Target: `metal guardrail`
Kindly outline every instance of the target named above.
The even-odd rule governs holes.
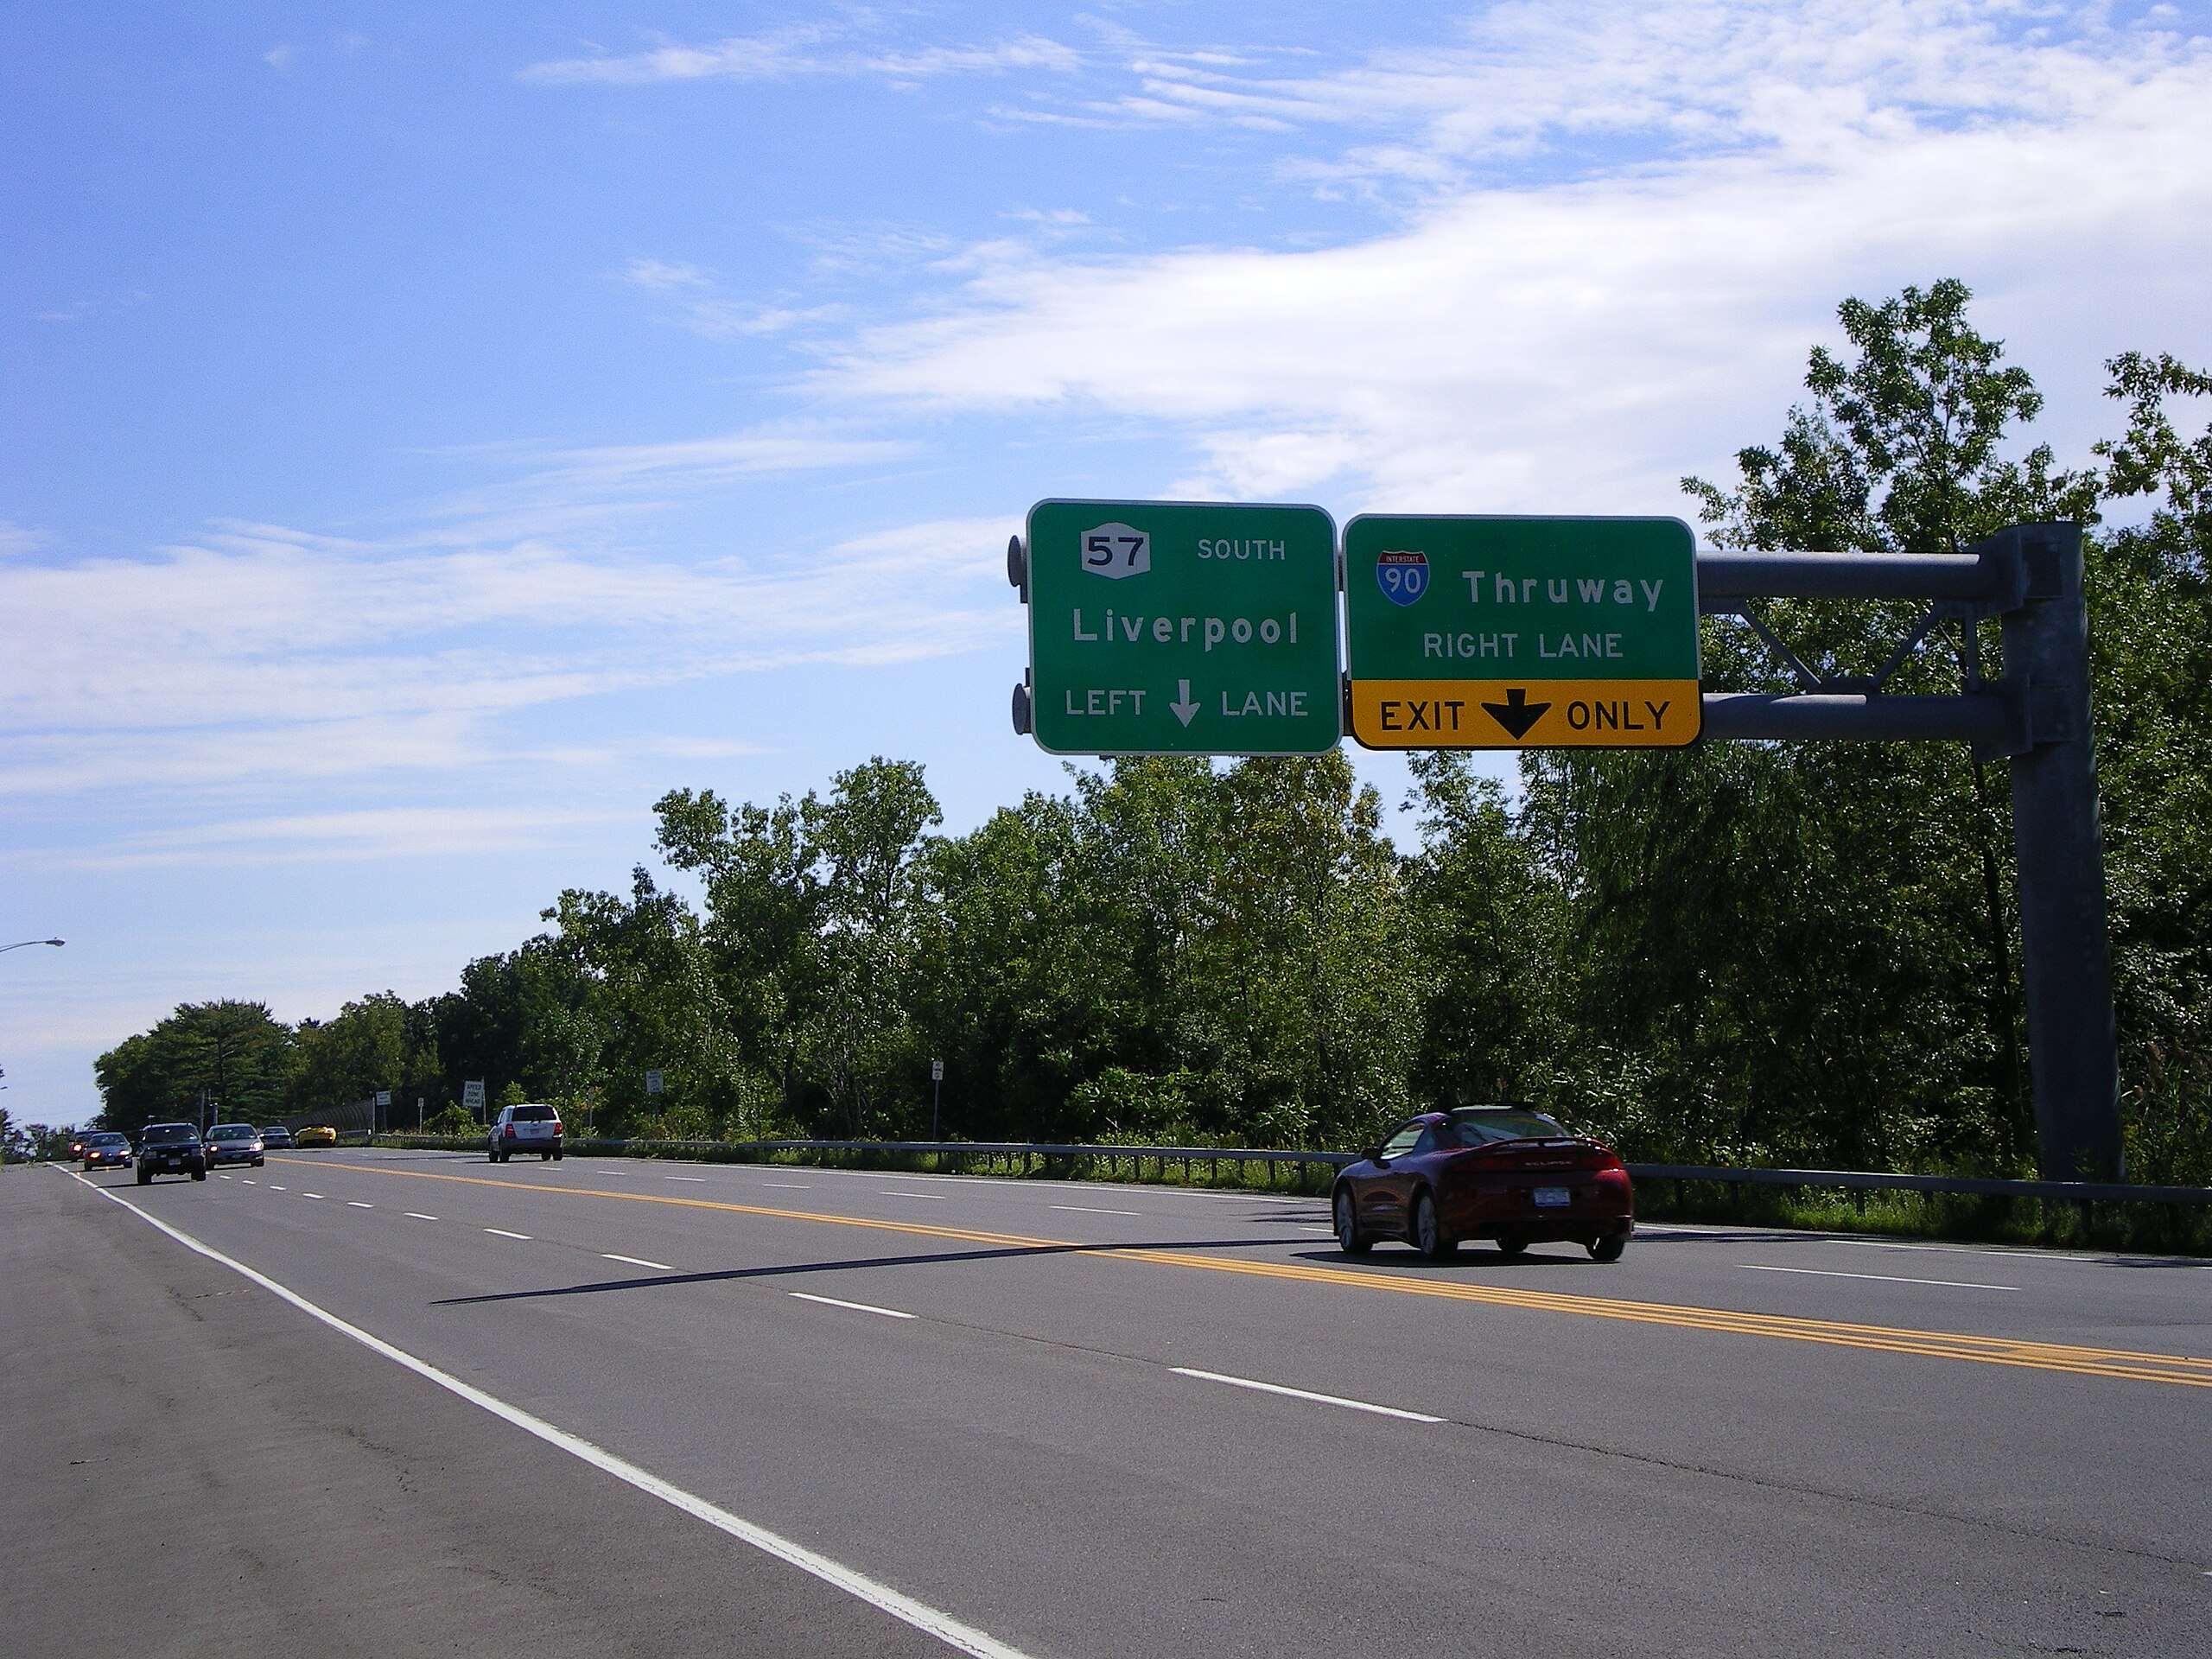
[[[1339,1168],[1360,1160],[1364,1154],[1312,1149],[963,1141],[903,1141],[796,1139],[730,1141],[589,1138],[569,1140],[566,1149],[584,1155],[616,1155],[670,1152],[737,1155],[821,1151],[899,1155],[1051,1160],[1086,1159],[1130,1160],[1141,1175],[1143,1161],[1183,1165],[1186,1179],[1195,1165],[1230,1163]],[[2212,1205],[2212,1188],[1961,1177],[1872,1172],[1630,1163],[1633,1179],[1852,1190],[1893,1190],[2089,1203]],[[394,1141],[449,1140],[400,1134],[379,1137]]]

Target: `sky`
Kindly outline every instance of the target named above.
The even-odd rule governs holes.
[[[2035,433],[2075,461],[2117,423],[2100,365],[2131,347],[2212,361],[2212,7],[2044,3],[1632,3],[737,5],[15,4],[0,19],[0,942],[61,935],[67,946],[0,953],[0,1101],[18,1122],[80,1122],[98,1109],[93,1058],[182,1001],[246,996],[294,1020],[384,988],[419,999],[529,936],[563,888],[620,888],[652,854],[653,800],[679,786],[765,802],[879,754],[922,762],[953,833],[1068,775],[1008,725],[1025,643],[1002,549],[1039,498],[1291,500],[1358,511],[1689,513],[1680,476],[1727,477],[1735,449],[1775,435],[1840,301],[1955,276],[2050,401]],[[1403,762],[1358,754],[1395,808]]]

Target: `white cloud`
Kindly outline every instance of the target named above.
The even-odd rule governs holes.
[[[964,288],[937,315],[861,332],[819,379],[823,391],[873,408],[899,399],[940,410],[1105,411],[1185,439],[1203,459],[1179,488],[1253,498],[1329,491],[1346,508],[1680,511],[1675,475],[1716,466],[1740,443],[1773,428],[1795,391],[1806,342],[1842,296],[1959,274],[1980,290],[1982,319],[2089,358],[2124,343],[2196,350],[2208,340],[2193,275],[2212,253],[2212,175],[2195,158],[2212,152],[2212,59],[2202,42],[1989,5],[1848,6],[1821,2],[1786,10],[1710,5],[1504,8],[1482,15],[1464,47],[1298,81],[1240,82],[1215,69],[1177,68],[1180,115],[1396,126],[1390,145],[1307,165],[1338,178],[1421,177],[1429,194],[1390,233],[1313,252],[1205,248],[1122,260],[1056,258],[1010,242],[971,251]],[[1639,135],[1635,161],[1578,148],[1605,136]]]
[[[0,559],[32,553],[48,544],[49,538],[44,532],[0,518]]]
[[[520,72],[520,78],[531,83],[639,85],[709,79],[769,80],[812,75],[867,76],[907,81],[963,73],[990,73],[1024,69],[1072,70],[1082,61],[1075,50],[1044,37],[1025,34],[984,46],[931,47],[908,52],[856,49],[839,44],[847,32],[823,25],[807,25],[725,39],[703,46],[664,44],[638,54],[555,60],[533,65]]]
[[[659,292],[691,290],[713,287],[711,276],[699,267],[687,263],[669,263],[649,257],[633,258],[622,272],[622,279],[634,285]]]
[[[185,825],[121,836],[99,852],[55,861],[59,865],[106,869],[181,865],[228,865],[403,857],[433,857],[526,851],[550,845],[572,830],[633,819],[635,813],[518,807],[411,806],[274,815]]]
[[[676,303],[676,318],[686,328],[706,338],[718,340],[782,334],[804,322],[825,321],[838,315],[836,307],[795,308],[724,298],[712,274],[694,264],[641,257],[632,260],[621,274],[621,280]]]
[[[594,694],[803,663],[887,664],[959,652],[1009,630],[1009,609],[993,589],[1008,524],[964,520],[915,524],[779,555],[689,563],[584,555],[550,541],[487,542],[454,531],[372,543],[267,526],[230,525],[145,557],[0,566],[0,657],[11,665],[0,693],[0,792],[17,795],[104,786],[181,789],[257,778],[329,779],[481,766],[503,758],[490,728],[520,710]],[[643,450],[630,463],[649,471],[667,458]]]

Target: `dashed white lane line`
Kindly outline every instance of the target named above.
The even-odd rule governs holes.
[[[481,1230],[486,1233],[519,1241],[530,1241],[532,1236],[495,1228],[486,1228]]]
[[[1126,1217],[1140,1217],[1142,1212],[1090,1206],[1059,1205],[1048,1206],[1056,1211]]]
[[[1028,1659],[1021,1650],[835,1560],[758,1525],[436,1367],[385,1340],[333,1314],[275,1280],[232,1258],[112,1192],[86,1180],[89,1185],[189,1249],[240,1274],[334,1331],[579,1460],[934,1637],[973,1659]]]
[[[1963,1254],[2050,1262],[2069,1265],[2113,1265],[2107,1260],[2094,1257],[2071,1255],[2055,1251],[2009,1250],[1973,1246],[1913,1243],[1861,1239],[1829,1239],[1821,1242],[1853,1247],[1897,1250]]]
[[[1845,1272],[1757,1264],[1737,1264],[1741,1269],[1749,1270],[1916,1285],[2017,1293],[2020,1287],[2002,1285]]]
[[[706,1178],[702,1178],[684,1176],[670,1175],[663,1177],[667,1180],[707,1184]]]
[[[279,1192],[285,1192],[289,1190],[283,1185],[271,1183],[270,1185],[270,1190]]]
[[[302,1195],[310,1199],[321,1200],[325,1196],[317,1192],[307,1192]]]
[[[436,1221],[439,1217],[420,1212],[403,1212],[407,1217],[413,1218]]]
[[[239,1178],[246,1184],[259,1184],[252,1178]]]
[[[883,1189],[883,1195],[938,1201],[950,1201],[951,1195],[917,1192],[887,1189]]]
[[[816,1294],[795,1291],[787,1293],[794,1298],[820,1304],[871,1313],[899,1319],[912,1319],[917,1316],[908,1313]]]
[[[614,1253],[601,1252],[603,1258],[635,1266],[663,1271],[676,1271],[671,1265],[648,1260]]]
[[[811,1190],[810,1184],[779,1182],[765,1182],[760,1184],[765,1186],[796,1190]]]
[[[347,1207],[358,1207],[366,1209],[375,1207],[372,1204],[362,1201],[347,1201]]]
[[[1190,1368],[1170,1368],[1173,1374],[1317,1403],[1321,1403],[1402,1420],[1432,1424],[1445,1421],[1441,1417],[1348,1398],[1296,1389],[1283,1385]]]

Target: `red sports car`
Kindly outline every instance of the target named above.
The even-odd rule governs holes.
[[[1568,1241],[1582,1243],[1599,1262],[1618,1261],[1634,1230],[1632,1187],[1620,1157],[1599,1141],[1571,1134],[1554,1120],[1523,1106],[1481,1106],[1420,1116],[1402,1125],[1370,1156],[1341,1171],[1332,1201],[1337,1237],[1346,1255],[1364,1254],[1379,1237],[1402,1237],[1433,1260],[1450,1258],[1464,1238],[1491,1238],[1503,1255],[1517,1256],[1532,1243]]]

